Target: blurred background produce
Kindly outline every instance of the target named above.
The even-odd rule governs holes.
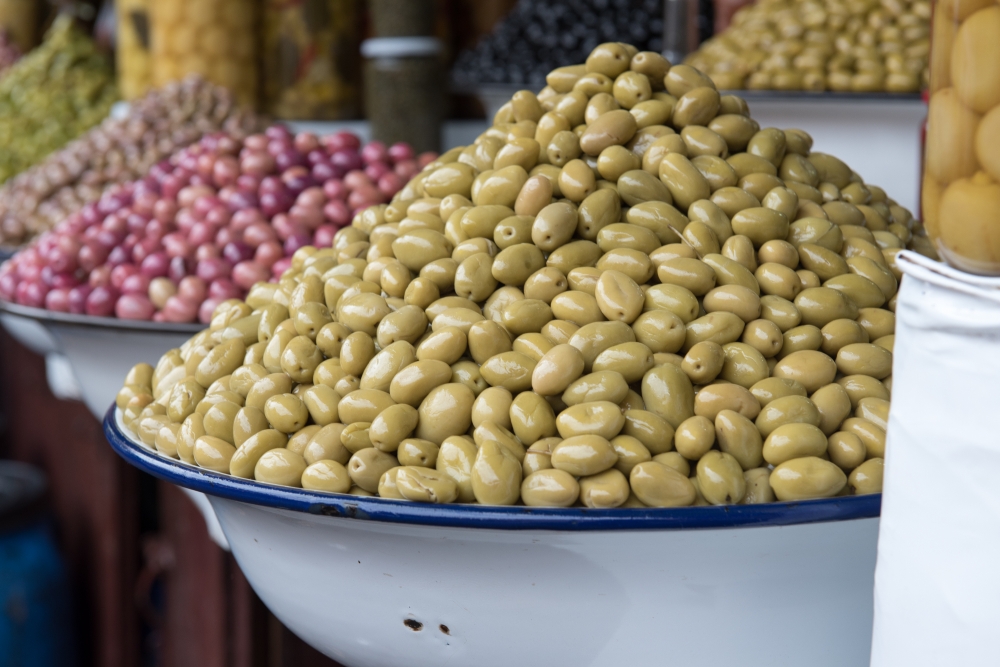
[[[117,96],[112,69],[106,57],[98,52],[92,40],[74,25],[70,17],[62,16],[54,23],[41,46],[23,57],[0,77],[0,160],[0,183],[27,168],[105,118]]]
[[[248,109],[237,104],[229,91],[197,77],[190,77],[181,82],[174,82],[134,102],[123,117],[107,119],[82,137],[50,155],[40,164],[16,176],[0,188],[0,246],[17,246],[74,214],[85,204],[95,201],[106,191],[145,174],[149,168],[175,151],[196,141],[209,132],[225,131],[239,139],[264,127],[263,123]]]
[[[259,3],[242,0],[154,0],[149,7],[153,84],[159,86],[181,79],[190,74],[200,74],[210,81],[228,88],[242,104],[255,104],[258,91],[258,49],[256,37],[258,27]]]
[[[128,319],[173,322],[208,321],[216,305],[226,299],[243,297],[256,282],[276,279],[288,268],[292,254],[302,246],[330,247],[336,230],[348,224],[354,215],[369,206],[388,201],[421,167],[408,145],[373,142],[363,147],[357,136],[343,131],[320,139],[309,133],[291,134],[285,127],[274,125],[264,133],[247,136],[215,132],[155,165],[138,181],[110,188],[97,202],[87,204],[0,267],[0,297],[19,304],[62,312]],[[421,156],[422,164],[434,159],[434,154]]]
[[[265,0],[263,14],[262,68],[264,107],[268,112],[280,118],[322,120],[333,120],[357,117],[360,111],[360,81],[359,56],[361,8],[361,0],[306,0],[294,3],[283,0]]]
[[[458,86],[472,86],[484,84],[526,84],[539,89],[545,85],[545,76],[553,69],[563,65],[582,62],[594,47],[605,41],[623,41],[634,45],[641,50],[661,51],[663,29],[663,0],[582,0],[572,3],[555,0],[521,0],[513,10],[485,37],[472,48],[459,54],[452,69],[452,79]],[[706,25],[703,33],[706,38],[711,35],[711,25]]]
[[[926,86],[928,54],[930,50],[929,30],[930,0],[833,0],[820,2],[812,0],[763,0],[737,12],[729,28],[706,43],[685,62],[706,72],[720,89],[753,89],[914,93]]]

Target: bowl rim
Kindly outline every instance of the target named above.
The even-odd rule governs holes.
[[[880,515],[881,494],[755,505],[705,506],[698,507],[617,509],[510,507],[467,505],[433,505],[399,500],[326,493],[262,483],[202,469],[162,455],[142,444],[127,432],[120,418],[121,413],[113,403],[105,416],[103,427],[111,447],[130,464],[164,481],[221,498],[267,507],[318,515],[414,525],[511,530],[599,531],[713,529],[759,526],[780,526],[874,518]]]
[[[166,323],[136,320],[128,320],[111,317],[102,317],[52,311],[45,309],[25,306],[0,299],[0,312],[24,318],[36,320],[42,323],[135,332],[190,334],[196,334],[209,326],[199,323]]]

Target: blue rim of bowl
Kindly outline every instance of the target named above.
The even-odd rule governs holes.
[[[435,505],[378,498],[316,492],[261,483],[201,469],[153,452],[124,431],[117,417],[117,409],[113,404],[106,414],[103,425],[106,437],[114,450],[130,464],[158,478],[195,491],[245,503],[318,515],[407,524],[452,527],[521,530],[667,530],[778,526],[872,518],[880,515],[881,494],[753,505],[620,509],[501,507],[470,505]]]

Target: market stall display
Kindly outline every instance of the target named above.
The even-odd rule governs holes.
[[[292,253],[306,244],[330,245],[336,230],[349,223],[354,212],[393,196],[420,167],[408,146],[371,143],[363,147],[355,136],[344,131],[321,139],[306,133],[294,135],[282,126],[276,126],[242,139],[226,134],[211,134],[152,167],[146,178],[109,190],[97,202],[86,205],[0,268],[0,298],[25,306],[102,317],[182,323],[200,321],[207,323],[217,304],[226,299],[243,297],[255,283],[278,277],[289,264]]]
[[[198,77],[189,77],[182,82],[170,84],[132,103],[124,117],[110,117],[84,135],[0,187],[0,246],[18,247],[80,211],[85,205],[96,201],[106,192],[144,175],[155,164],[209,133],[224,131],[238,139],[264,128],[263,122],[246,108],[237,105],[229,92]]]
[[[104,56],[98,52],[92,40],[76,27],[68,16],[62,15],[53,24],[41,45],[23,57],[0,77],[0,143],[4,148],[0,155],[0,183],[25,170],[105,118],[118,95],[110,65]]]
[[[929,0],[854,0],[850,2],[818,2],[811,0],[762,0],[737,12],[727,30],[708,41],[684,62],[707,73],[720,89],[752,89],[818,91],[914,93],[926,87],[928,57],[930,49],[929,22],[931,13]]]
[[[1000,5],[986,2],[942,2],[935,3],[929,103],[922,195],[922,209],[928,233],[944,260],[961,270],[979,274],[1000,275],[1000,94]]]
[[[519,91],[473,146],[454,148],[426,167],[388,204],[367,209],[336,235],[332,248],[301,247],[277,284],[256,284],[245,299],[220,302],[208,328],[152,365],[135,366],[118,397],[124,423],[150,448],[206,469],[273,484],[426,502],[608,507],[772,502],[879,492],[891,382],[897,254],[922,227],[904,209],[833,156],[812,152],[808,134],[757,127],[742,98],[721,94],[698,70],[616,42],[595,48],[585,64],[553,71],[543,96]]]

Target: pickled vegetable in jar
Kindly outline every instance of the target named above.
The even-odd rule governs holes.
[[[922,209],[927,232],[943,259],[957,268],[977,274],[1000,275],[1000,3],[983,0],[938,0],[933,8],[930,95],[922,192]]]
[[[116,0],[116,13],[118,21],[116,52],[116,64],[120,89],[124,98],[128,100],[137,99],[147,93],[152,85],[152,65],[150,51],[150,37],[149,0]]]
[[[269,0],[264,4],[263,69],[264,106],[266,110],[277,117],[319,120],[335,120],[355,117],[359,111],[360,94],[359,79],[360,9],[358,0],[301,0],[294,2],[283,0]]]
[[[257,101],[256,18],[255,4],[239,0],[158,0],[150,3],[151,37],[154,85],[160,87],[172,81],[178,81],[190,74],[199,74],[211,81],[229,89],[241,104],[252,105]]]

